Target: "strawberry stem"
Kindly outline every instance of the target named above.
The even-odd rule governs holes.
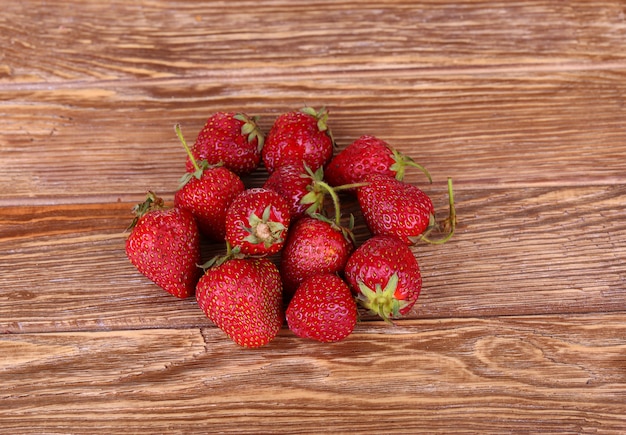
[[[203,169],[199,166],[185,139],[184,139],[180,125],[181,124],[175,124],[175,131],[185,150],[195,170],[193,174],[196,178],[201,179]]]
[[[339,198],[333,187],[332,187],[324,181],[319,180],[315,181],[316,185],[320,187],[326,191],[330,195],[333,202],[333,206],[335,210],[335,219],[334,221],[337,226],[340,226],[341,219],[340,202]]]
[[[312,181],[307,188],[309,190],[309,194],[302,198],[304,204],[313,204],[306,212],[310,214],[315,214],[321,209],[321,205],[323,200],[323,196],[327,193],[331,196],[335,212],[335,224],[340,227],[341,216],[340,205],[340,201],[338,195],[336,194],[336,190],[347,189],[351,187],[359,187],[367,183],[357,183],[354,185],[348,185],[337,187],[333,187],[324,181],[323,180],[323,167],[318,168],[315,172],[303,161],[303,166],[305,170],[306,174],[302,174],[302,177],[309,177]]]
[[[360,182],[356,183],[352,183],[333,187],[334,190],[337,191],[345,190],[362,187],[369,185],[369,183],[367,182]]]
[[[451,239],[455,232],[457,220],[456,211],[454,203],[454,196],[452,183],[452,179],[448,178],[449,211],[449,217],[442,222],[443,226],[449,231],[443,238],[434,240],[428,237],[432,230],[440,226],[436,222],[427,230],[421,238],[421,240],[427,243],[434,244],[443,244]]]

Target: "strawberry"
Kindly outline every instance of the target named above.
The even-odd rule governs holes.
[[[367,225],[372,234],[377,235],[386,234],[395,236],[408,245],[416,243],[422,234],[434,221],[434,208],[430,197],[416,186],[395,179],[386,175],[376,174],[370,174],[363,179],[368,184],[358,188],[357,193],[358,201]]]
[[[306,164],[293,164],[289,163],[279,167],[269,176],[263,186],[264,187],[275,191],[285,198],[291,205],[291,210],[292,220],[295,220],[305,215],[309,215],[322,212],[327,194],[334,198],[337,192],[343,190],[348,190],[365,184],[363,183],[357,183],[331,187],[324,179],[324,170],[320,167],[316,171],[312,171]]]
[[[221,166],[209,166],[206,160],[197,163],[183,137],[179,125],[176,125],[176,132],[187,152],[189,160],[193,165],[195,169],[194,173],[187,172],[181,180],[181,185],[175,194],[174,201],[175,206],[190,211],[196,219],[200,230],[204,235],[215,241],[223,241],[226,234],[226,211],[237,195],[244,191],[244,184],[240,177],[225,167]]]
[[[364,185],[357,189],[357,198],[366,223],[372,234],[377,235],[387,234],[397,237],[407,245],[411,245],[421,241],[433,244],[442,244],[448,241],[454,234],[457,220],[454,202],[452,180],[448,178],[449,212],[449,217],[441,222],[436,222],[433,204],[429,196],[417,187],[394,178],[379,174],[371,174],[364,178]],[[430,237],[431,231],[443,229],[448,232],[442,238],[434,239]]]
[[[152,192],[148,192],[145,202],[137,205],[133,210],[136,216],[130,227],[131,231],[125,245],[126,254],[131,263],[144,275],[169,293],[180,298],[186,298],[194,293],[195,286],[201,274],[201,269],[196,266],[200,263],[200,237],[198,228],[193,216],[189,211],[178,208],[164,208],[162,199],[158,197]]]
[[[349,228],[345,228],[318,215],[303,217],[295,222],[290,229],[286,242],[281,253],[280,266],[281,276],[283,280],[285,298],[287,302],[293,295],[300,284],[309,276],[321,273],[336,273],[341,271],[354,248],[354,242]]]
[[[282,306],[281,286],[280,275],[276,266],[268,258],[230,258],[207,269],[197,284],[196,295],[198,305],[212,322],[222,330],[235,342],[241,346],[253,348],[263,346],[275,338],[284,321]]]
[[[286,199],[290,206],[291,218],[294,220],[302,216],[307,212],[311,213],[320,211],[323,204],[323,194],[319,197],[314,197],[310,203],[303,198],[312,190],[312,179],[307,172],[302,164],[294,164],[290,163],[281,166],[271,173],[263,185],[264,188],[272,190],[276,192]]]
[[[239,194],[232,202],[226,213],[226,240],[231,246],[239,249],[243,255],[263,255],[277,253],[283,246],[291,219],[290,206],[284,198],[273,190],[262,188],[250,188]]]
[[[240,176],[250,173],[259,166],[264,142],[264,137],[257,124],[257,118],[249,116],[243,113],[218,112],[209,117],[199,134],[192,148],[192,154],[197,161],[206,160],[211,165],[222,163],[227,168]],[[194,165],[189,157],[186,164],[188,172],[194,171]]]
[[[327,124],[328,116],[328,111],[324,108],[318,111],[310,107],[305,107],[298,111],[287,112],[281,115],[276,119],[267,135],[261,156],[268,173],[272,173],[279,167],[289,163],[299,164],[303,162],[314,171],[328,163],[332,156],[334,148],[334,141]]]
[[[274,190],[282,196],[290,203],[292,220],[294,220],[308,214],[318,213],[322,211],[326,194],[332,189],[327,183],[323,181],[323,169],[319,168],[314,172],[307,166],[303,164],[292,164],[291,163],[279,167],[269,176],[263,186],[268,189]]]
[[[312,276],[306,279],[298,288],[290,302],[286,311],[286,320],[291,331],[298,336],[324,342],[336,342],[342,340],[352,333],[357,321],[357,305],[347,284],[338,275],[326,273]]]
[[[345,266],[345,277],[353,292],[358,295],[358,301],[363,306],[387,321],[407,314],[417,301],[422,285],[422,280],[418,263],[411,250],[407,245],[397,238],[389,235],[379,235],[371,238],[366,241],[353,252]]]
[[[432,182],[431,176],[425,168],[418,164],[411,158],[401,153],[386,142],[374,136],[364,135],[357,139],[333,158],[325,169],[325,178],[330,185],[336,186],[361,182],[366,175],[376,173],[394,177],[398,180],[402,180],[407,166],[415,167],[424,172],[428,179]]]

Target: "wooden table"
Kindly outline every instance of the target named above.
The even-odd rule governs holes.
[[[251,2],[29,0],[4,2],[0,22],[0,356],[0,432],[8,434],[251,433],[626,433],[626,18],[623,1],[490,1],[480,2],[342,1],[289,2],[285,0]],[[375,134],[425,165],[434,176],[430,185],[419,171],[409,171],[406,181],[422,186],[445,217],[447,176],[454,179],[459,225],[455,237],[446,245],[412,247],[422,268],[425,286],[414,311],[394,327],[366,316],[347,340],[331,345],[298,339],[285,327],[269,346],[255,350],[240,349],[206,319],[193,299],[177,300],[150,283],[128,261],[123,249],[131,208],[151,188],[171,201],[186,158],[172,128],[178,121],[192,140],[212,112],[242,110],[259,117],[266,132],[278,114],[306,105],[329,107],[331,128],[341,149],[362,134]],[[262,169],[246,179],[248,186],[261,185],[265,176]],[[363,222],[356,221],[360,241],[368,236]],[[343,203],[347,210],[357,210],[353,199]]]

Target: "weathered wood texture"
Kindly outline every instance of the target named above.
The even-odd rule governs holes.
[[[238,2],[235,7],[227,1],[195,2],[152,1],[131,3],[121,0],[107,2],[74,0],[59,2],[9,2],[3,9],[2,35],[4,51],[1,67],[3,81],[7,83],[48,83],[52,82],[150,79],[157,78],[228,76],[236,80],[243,77],[281,76],[285,82],[298,82],[309,77],[356,71],[385,79],[387,73],[405,69],[426,70],[427,75],[442,75],[458,69],[478,67],[526,70],[530,68],[570,70],[592,63],[623,63],[626,59],[623,43],[626,32],[624,24],[624,5],[619,1],[588,2],[584,0],[560,2],[541,0],[518,1],[452,2],[375,1],[359,2],[323,0],[291,4],[283,0]]]
[[[269,81],[222,84],[187,84],[183,79],[131,87],[108,83],[98,87],[86,84],[70,88],[54,87],[50,90],[0,90],[6,113],[12,115],[0,134],[1,154],[7,172],[0,182],[3,204],[13,204],[26,197],[26,202],[73,202],[75,198],[102,196],[108,200],[130,194],[138,200],[148,187],[164,193],[174,190],[184,168],[185,153],[174,132],[173,123],[181,122],[183,130],[193,140],[209,115],[217,110],[245,110],[260,117],[266,132],[278,112],[301,106],[303,102],[318,106],[326,103],[331,113],[330,124],[340,146],[345,146],[363,134],[379,135],[429,168],[439,182],[452,175],[459,190],[472,188],[579,185],[623,183],[626,175],[626,159],[623,97],[626,93],[626,67],[615,72],[586,71],[569,73],[496,75],[492,73],[479,73],[472,77],[414,78],[408,74],[388,79],[349,76],[343,80],[323,79],[296,85]],[[419,173],[410,173],[409,181],[424,182]],[[267,95],[256,95],[261,88]],[[44,146],[46,153],[35,153]]]
[[[337,433],[360,432],[405,434],[419,430],[444,433],[457,432],[502,433],[504,429],[537,433],[585,433],[599,429],[618,432],[624,423],[626,345],[622,338],[626,332],[622,315],[597,315],[592,322],[587,316],[543,316],[483,319],[479,318],[405,321],[391,332],[385,325],[361,324],[354,338],[332,345],[311,345],[284,332],[262,352],[237,349],[215,329],[171,329],[10,335],[2,340],[3,349],[17,356],[0,362],[3,395],[1,403],[3,430],[22,433],[90,431],[96,428],[106,433],[139,432],[162,433],[172,430],[180,434],[209,429],[214,433],[252,432]]]
[[[626,433],[626,7],[622,1],[486,1],[482,2],[342,1],[291,2],[81,1],[4,3],[0,23],[0,434],[139,433]],[[266,132],[278,114],[306,104],[330,108],[330,124],[340,149],[364,133],[380,136],[427,167],[435,180],[430,186],[419,171],[408,172],[407,180],[426,189],[443,217],[447,210],[446,177],[454,178],[459,225],[456,236],[446,245],[413,247],[423,271],[424,289],[415,310],[393,327],[364,314],[354,334],[343,342],[328,346],[298,339],[285,328],[271,345],[254,351],[239,349],[205,318],[193,300],[175,300],[142,277],[126,260],[123,244],[132,206],[151,188],[171,200],[184,166],[184,152],[172,129],[177,121],[191,141],[212,112],[242,110],[259,117]],[[245,179],[248,186],[260,185],[266,175],[262,169]],[[344,213],[359,212],[354,198],[343,196]],[[356,233],[359,242],[369,236],[363,221],[357,218]],[[205,245],[205,257],[221,251],[221,246]]]

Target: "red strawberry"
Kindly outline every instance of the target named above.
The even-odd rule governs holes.
[[[272,173],[279,167],[289,163],[299,164],[303,162],[314,171],[328,163],[332,156],[334,147],[334,142],[330,131],[327,125],[328,113],[324,108],[318,112],[309,106],[299,110],[282,114],[275,121],[267,136],[262,152],[262,159],[268,172]]]
[[[377,235],[385,234],[396,236],[406,244],[414,244],[429,226],[434,224],[434,209],[433,204],[429,196],[417,187],[388,176],[379,174],[370,174],[363,179],[368,184],[357,189],[357,197],[366,223],[372,234]]]
[[[284,287],[284,293],[286,301],[291,298],[300,284],[310,276],[321,273],[336,273],[341,271],[354,248],[354,243],[350,236],[349,230],[325,219],[305,216],[294,223],[291,228],[281,254],[280,269]]]
[[[292,221],[304,215],[321,212],[324,204],[325,193],[328,193],[329,186],[323,181],[323,169],[321,168],[314,172],[302,164],[287,164],[277,168],[267,179],[263,187],[275,191],[285,198],[291,207],[291,213]]]
[[[407,314],[415,304],[421,291],[422,280],[417,260],[408,246],[395,237],[386,235],[372,237],[359,246],[350,257],[345,267],[345,277],[351,288],[358,296],[358,300],[363,306],[387,321]]]
[[[448,241],[454,234],[457,220],[454,202],[452,180],[448,178],[449,212],[449,217],[440,222],[436,222],[432,201],[428,195],[415,186],[381,174],[372,174],[364,178],[365,185],[357,189],[357,198],[367,225],[371,232],[375,235],[387,234],[397,237],[407,245],[411,245],[421,241],[433,244],[442,244]],[[438,239],[432,239],[429,234],[435,230],[443,230],[448,233]]]
[[[363,135],[343,150],[332,159],[325,170],[325,177],[330,185],[336,186],[361,182],[366,175],[376,173],[394,177],[398,180],[402,180],[407,166],[415,167],[424,172],[428,179],[432,181],[428,171],[409,157],[401,153],[386,142],[374,136]]]
[[[216,241],[223,241],[226,234],[226,212],[233,199],[245,189],[244,184],[239,176],[222,166],[208,166],[205,159],[198,164],[189,149],[183,137],[178,124],[175,130],[188,153],[188,157],[196,170],[192,173],[185,174],[181,181],[181,186],[175,194],[174,201],[175,206],[189,210],[195,217],[201,232],[208,237]]]
[[[225,167],[239,175],[244,175],[250,173],[259,166],[261,153],[264,141],[264,137],[257,124],[257,118],[249,116],[243,113],[236,113],[218,112],[210,116],[199,134],[192,148],[192,153],[197,161],[206,160],[211,165],[223,163]],[[189,158],[187,164],[187,170],[191,172],[195,167]]]
[[[336,342],[342,340],[352,333],[357,321],[357,305],[347,284],[335,274],[321,274],[309,277],[300,285],[290,302],[286,311],[286,320],[291,331],[298,336],[324,342]]]
[[[220,264],[209,268],[199,280],[196,290],[196,297],[200,307],[210,319],[234,341],[241,346],[253,348],[263,346],[275,338],[283,323],[282,300],[280,275],[276,266],[266,258],[231,258]]]
[[[244,191],[237,196],[231,204],[226,213],[226,241],[233,247],[239,248],[240,252],[245,255],[262,255],[276,253],[281,249],[285,241],[291,219],[290,208],[286,200],[275,191],[263,188],[252,188]]]
[[[201,269],[196,265],[200,263],[200,237],[196,222],[189,211],[178,208],[164,208],[162,199],[158,197],[152,192],[148,192],[145,202],[136,206],[133,210],[137,216],[131,225],[131,232],[126,241],[125,250],[130,262],[144,275],[169,293],[180,298],[186,298],[194,293],[195,286],[201,274]]]

